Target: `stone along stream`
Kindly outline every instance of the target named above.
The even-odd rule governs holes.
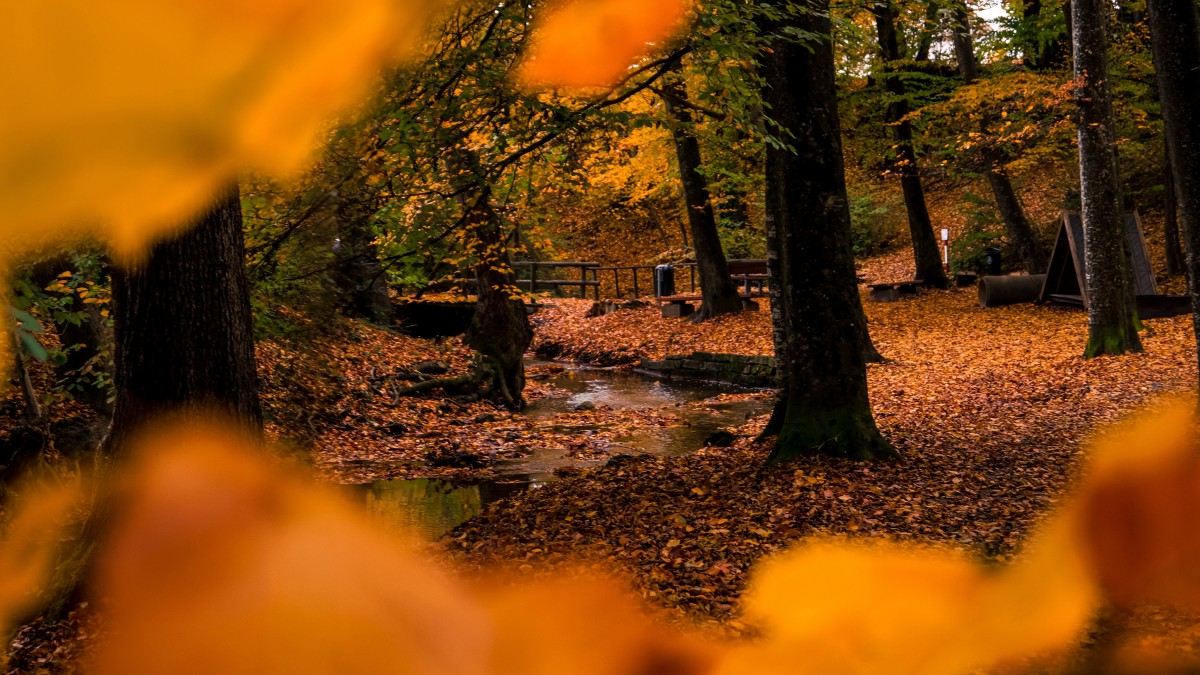
[[[585,437],[598,433],[597,423],[580,414],[576,420],[571,412],[599,408],[668,412],[684,421],[682,426],[634,426],[613,436],[606,456],[593,460],[580,460],[564,456],[561,450],[533,448],[527,457],[495,463],[498,477],[470,483],[455,483],[439,479],[408,479],[380,481],[362,486],[369,512],[388,527],[434,539],[480,512],[488,503],[527,489],[535,489],[556,478],[555,471],[567,467],[597,466],[620,454],[669,456],[690,453],[702,447],[706,438],[719,429],[742,424],[748,417],[766,412],[770,402],[762,396],[724,401],[713,398],[723,394],[743,394],[752,390],[719,383],[691,381],[664,381],[636,373],[541,362],[535,365],[563,368],[543,381],[550,394],[530,402],[525,413],[529,419],[546,423],[553,432]]]

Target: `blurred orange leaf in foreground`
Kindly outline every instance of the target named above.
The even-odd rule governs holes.
[[[1164,600],[1195,608],[1199,552],[1193,525],[1200,515],[1200,482],[1190,409],[1176,407],[1101,442],[1097,460],[1079,493],[1033,537],[1019,560],[1005,567],[988,567],[956,551],[897,544],[815,540],[767,560],[751,579],[744,602],[748,620],[760,628],[762,637],[733,644],[699,639],[665,627],[617,584],[557,569],[553,579],[518,584],[494,579],[469,585],[440,569],[435,560],[386,534],[341,496],[276,466],[260,449],[233,433],[189,424],[149,431],[111,488],[104,512],[110,527],[97,559],[94,597],[104,598],[107,636],[90,663],[93,672],[367,672],[385,665],[390,672],[506,675],[568,672],[592,675],[657,672],[684,675],[794,673],[962,673],[1004,665],[1034,654],[1072,649],[1102,603],[1101,587],[1120,605]],[[0,608],[11,620],[30,587],[41,582],[58,534],[49,525],[61,520],[73,496],[68,493],[20,508],[0,561],[9,581],[0,588]]]
[[[1191,405],[1179,404],[1133,423],[1100,441],[1095,468],[1079,498],[1077,521],[1074,533],[1088,556],[1089,562],[1108,598],[1119,606],[1132,607],[1143,604],[1167,605],[1200,612],[1200,452]]]
[[[332,114],[364,98],[382,63],[411,49],[433,0],[187,0],[166,3],[147,0],[95,3],[46,0],[6,4],[0,31],[0,87],[14,103],[0,109],[0,212],[6,240],[21,247],[90,230],[110,242],[123,254],[135,253],[143,243],[180,227],[241,169],[259,168],[275,172],[295,171],[308,158],[317,136]]]
[[[338,496],[272,466],[241,438],[229,433],[184,426],[146,435],[133,468],[118,483],[113,499],[113,531],[100,555],[95,595],[109,600],[111,637],[99,649],[92,669],[100,673],[159,672],[183,673],[246,672],[301,673],[351,672],[440,673],[462,675],[484,674],[490,638],[486,613],[464,590],[423,558],[375,528]]]
[[[533,45],[519,73],[520,80],[527,86],[603,87],[615,83],[639,57],[649,51],[648,45],[668,38],[681,23],[687,6],[684,0],[567,0],[551,11],[538,23]]]

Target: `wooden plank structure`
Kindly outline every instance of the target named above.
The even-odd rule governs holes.
[[[916,295],[925,284],[923,280],[918,279],[904,281],[869,284],[869,300],[873,302],[895,302],[906,296]]]
[[[1039,304],[1046,303],[1087,309],[1088,301],[1084,276],[1085,244],[1081,214],[1064,211],[1047,270],[1046,279],[1037,300]],[[1125,215],[1125,236],[1133,267],[1135,287],[1140,316],[1145,319],[1186,313],[1190,311],[1190,302],[1187,296],[1159,295],[1148,253],[1139,214],[1135,211]]]
[[[535,292],[540,288],[550,288],[556,290],[574,287],[579,288],[580,298],[587,298],[588,288],[592,289],[594,299],[599,299],[599,289],[600,283],[596,275],[596,270],[600,269],[600,263],[581,261],[515,261],[511,265],[519,276],[513,282],[520,288]],[[464,277],[454,281],[464,296],[469,295],[477,280],[473,277]],[[559,279],[548,275],[559,269],[578,269],[579,279]],[[521,278],[519,274],[523,270],[528,270],[528,278]],[[544,270],[543,276],[539,277],[539,270]]]

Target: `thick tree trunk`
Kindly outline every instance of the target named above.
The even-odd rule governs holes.
[[[886,89],[892,99],[887,111],[887,120],[893,127],[898,149],[898,165],[914,252],[915,278],[924,280],[927,286],[946,288],[950,285],[943,265],[927,206],[916,161],[911,124],[907,121],[902,121],[909,112],[904,83],[895,70],[895,65],[901,58],[895,27],[895,8],[888,0],[873,6],[872,10],[875,15]]]
[[[449,161],[453,184],[459,193],[458,199],[464,210],[463,219],[467,252],[474,261],[477,284],[477,306],[466,336],[466,343],[480,353],[494,371],[491,397],[518,411],[524,407],[524,354],[532,340],[532,331],[523,301],[516,293],[515,276],[512,271],[508,248],[508,239],[503,223],[490,204],[491,191],[483,176],[477,155],[471,150],[461,149],[451,154]]]
[[[1079,84],[1075,97],[1079,111],[1078,137],[1082,211],[1085,245],[1085,282],[1088,299],[1089,339],[1084,353],[1085,359],[1098,355],[1141,351],[1131,266],[1124,231],[1124,220],[1116,155],[1110,85],[1108,79],[1108,51],[1106,29],[1108,6],[1107,0],[1073,0],[1074,52],[1074,75]]]
[[[742,308],[741,298],[730,277],[727,261],[722,248],[706,179],[700,171],[702,163],[699,145],[692,131],[694,124],[690,111],[686,106],[687,94],[682,80],[677,77],[670,77],[663,84],[663,100],[669,115],[673,118],[672,133],[680,170],[692,239],[700,278],[702,301],[701,307],[693,316],[693,321],[701,321],[720,314],[740,312]]]
[[[774,414],[778,437],[769,461],[780,462],[811,454],[867,459],[893,455],[894,451],[877,429],[870,408],[862,346],[865,318],[857,288],[850,238],[849,212],[841,152],[828,0],[813,0],[789,20],[792,28],[821,37],[801,45],[790,39],[778,41],[764,57],[765,96],[771,115],[796,151],[768,145],[766,165],[766,213],[777,358],[783,389]]]
[[[257,389],[257,376],[239,194],[236,182],[215,199],[213,207],[179,236],[153,246],[144,261],[128,268],[114,267],[112,275],[112,314],[114,321],[114,383],[116,396],[111,427],[100,451],[119,462],[130,440],[146,423],[163,416],[180,415],[212,422],[213,416],[254,436],[261,434],[262,418]],[[57,567],[48,598],[46,616],[61,618],[81,599],[82,587],[94,550],[109,522],[112,505],[101,492],[78,539]]]
[[[1045,250],[1037,238],[1025,214],[1009,176],[1000,168],[994,168],[986,175],[1006,228],[1006,234],[1015,247],[1029,274],[1040,274],[1046,271],[1048,260]]]
[[[116,393],[112,426],[104,448],[116,452],[131,433],[149,419],[165,413],[196,411],[220,415],[256,435],[261,429],[261,411],[259,402],[248,284],[245,272],[242,218],[238,189],[235,183],[220,196],[213,208],[192,227],[171,240],[154,245],[147,259],[133,268],[114,268],[112,311],[115,337],[114,378]]]
[[[1194,0],[1150,0],[1149,10],[1156,74],[1166,131],[1166,140],[1171,165],[1178,220],[1186,250],[1186,268],[1192,300],[1194,328],[1200,345],[1200,102],[1196,97],[1200,89],[1200,17]]]
[[[1017,249],[1029,274],[1037,274],[1045,271],[1048,259],[1044,249],[1038,240],[1018,198],[1010,178],[1003,168],[993,163],[987,174],[987,178],[1006,228],[1007,236]],[[960,73],[967,85],[978,79],[977,61],[974,52],[968,16],[965,4],[959,4],[955,11],[955,30],[954,45]],[[982,119],[980,124],[981,133],[988,134],[988,119]]]

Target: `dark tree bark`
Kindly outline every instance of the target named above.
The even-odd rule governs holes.
[[[964,2],[957,2],[953,9],[953,43],[959,72],[968,84],[978,78],[978,66],[974,50],[967,8]]]
[[[893,127],[898,147],[898,165],[914,252],[915,278],[924,280],[927,286],[946,289],[949,285],[928,210],[916,161],[911,124],[903,119],[909,112],[904,83],[894,67],[901,57],[895,26],[895,9],[890,0],[885,0],[873,6],[872,10],[875,16],[886,90],[892,99],[887,111],[887,120]]]
[[[466,343],[480,353],[494,371],[492,396],[513,409],[519,410],[524,408],[523,390],[525,382],[523,356],[532,340],[532,331],[523,301],[514,294],[516,287],[508,249],[508,237],[502,221],[491,205],[491,189],[484,177],[476,154],[469,150],[461,149],[452,153],[449,160],[453,183],[464,211],[462,220],[466,235],[467,252],[474,261],[477,284],[477,306],[466,336]]]
[[[101,449],[102,454],[121,462],[129,441],[146,423],[167,415],[194,417],[210,422],[213,415],[255,437],[261,433],[262,419],[259,399],[239,193],[235,182],[217,196],[211,209],[178,236],[153,246],[145,260],[128,268],[114,267],[112,275],[112,314],[114,321],[114,381],[116,396],[111,427]],[[79,601],[95,549],[111,519],[113,504],[102,491],[87,518],[81,535],[57,566],[47,602],[46,617],[61,618]]]
[[[677,76],[667,78],[663,84],[663,98],[668,114],[673,118],[672,134],[678,160],[701,287],[702,305],[693,316],[693,321],[701,321],[720,314],[738,312],[743,310],[740,295],[730,276],[727,261],[722,248],[706,179],[700,171],[702,161],[698,143],[693,133],[694,121],[688,107],[686,90],[681,79]]]
[[[997,163],[993,162],[987,172],[987,178],[1006,228],[1006,234],[1017,250],[1029,274],[1037,274],[1045,271],[1048,260],[1045,250],[1037,238],[1026,216],[1009,176]],[[958,4],[955,11],[955,32],[954,45],[960,73],[967,85],[978,79],[977,61],[975,57],[967,12],[965,4]],[[988,134],[989,120],[983,119],[980,123],[981,133]]]
[[[1174,183],[1174,178],[1169,148],[1166,153],[1166,161],[1164,167],[1164,228],[1166,273],[1172,276],[1185,273],[1185,258],[1183,252],[1178,219],[1178,211]]]
[[[1130,257],[1127,249],[1113,123],[1113,115],[1108,70],[1108,48],[1106,30],[1108,4],[1106,0],[1072,0],[1074,35],[1074,75],[1079,84],[1076,93],[1082,213],[1085,244],[1085,284],[1087,289],[1089,334],[1084,356],[1088,358],[1098,355],[1141,351]]]
[[[782,388],[768,432],[778,434],[769,462],[779,462],[814,454],[863,459],[894,455],[894,450],[878,431],[871,413],[862,344],[866,324],[855,276],[840,136],[828,0],[813,0],[773,32],[789,27],[820,38],[803,44],[787,38],[776,40],[764,57],[765,97],[771,115],[795,151],[768,144],[766,163],[766,215],[776,361]]]
[[[1037,274],[1044,273],[1048,264],[1048,258],[1044,248],[1037,238],[1026,216],[1009,176],[1002,168],[994,167],[987,173],[987,178],[1006,228],[1006,234],[1017,250],[1025,267],[1029,274]]]
[[[920,31],[917,50],[913,60],[917,62],[928,62],[934,36],[939,26],[939,19],[940,4],[934,1],[926,2],[926,14]]]
[[[1194,331],[1200,337],[1200,102],[1196,98],[1200,88],[1200,17],[1194,0],[1151,0],[1149,7],[1152,42],[1160,99],[1162,106],[1178,219],[1186,251],[1186,263],[1193,308]]]
[[[262,423],[258,392],[248,284],[245,271],[242,219],[238,189],[235,183],[219,197],[212,209],[181,235],[153,246],[146,261],[129,268],[115,268],[112,277],[112,311],[115,337],[114,382],[116,393],[112,425],[104,448],[110,452],[119,452],[124,441],[144,423],[161,414],[195,411],[219,414],[257,436]]]
[[[339,241],[334,255],[342,262],[335,267],[334,279],[342,300],[339,304],[349,313],[377,323],[390,324],[392,313],[385,272],[380,262],[371,223],[375,212],[373,201],[361,192],[359,198],[342,202],[333,210]]]

